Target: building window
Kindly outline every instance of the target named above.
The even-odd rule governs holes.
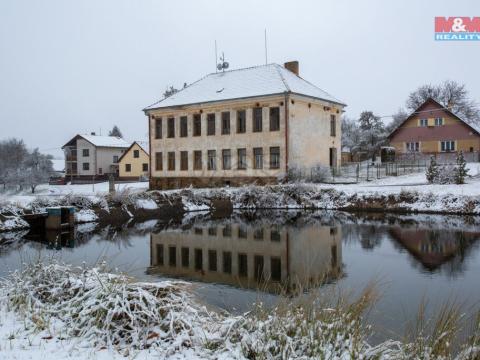
[[[199,114],[194,114],[193,117],[193,136],[201,136],[201,115]]]
[[[210,170],[216,170],[216,150],[208,150],[207,155],[208,153],[208,158],[207,169]]]
[[[278,229],[272,229],[270,235],[270,240],[274,242],[279,242],[281,239],[280,233]]]
[[[227,224],[227,226],[226,224],[222,231],[222,235],[225,237],[231,237],[232,233],[232,229],[231,225]]]
[[[435,118],[435,126],[443,126],[444,124],[444,119],[442,118]]]
[[[253,132],[261,132],[262,130],[262,124],[263,120],[262,116],[263,110],[261,107],[257,107],[253,109]]]
[[[88,171],[90,169],[89,164],[90,163],[83,163],[82,166],[84,171]]]
[[[270,119],[270,131],[279,131],[280,127],[280,108],[278,107],[271,107],[269,111]]]
[[[189,266],[189,248],[187,247],[182,247],[181,250],[181,259],[182,267],[188,268]]]
[[[202,249],[196,249],[194,250],[194,254],[195,270],[201,271],[203,268],[203,254]]]
[[[162,137],[162,118],[156,118],[155,121],[155,138],[157,139],[161,139]]]
[[[186,151],[181,151],[180,154],[181,155],[180,162],[180,170],[184,171],[188,170],[188,152]]]
[[[217,254],[216,250],[210,250],[208,251],[209,267],[209,271],[217,271]]]
[[[253,149],[254,157],[254,169],[262,169],[263,167],[263,148],[255,148]]]
[[[215,114],[213,113],[209,114],[207,114],[207,134],[208,136],[215,135]]]
[[[164,248],[163,244],[157,244],[156,247],[156,265],[159,266],[163,266],[164,264]]]
[[[103,169],[101,168],[99,168],[98,171],[101,176],[103,173]]]
[[[211,236],[216,236],[217,234],[217,228],[215,227],[209,227],[208,230],[208,235]]]
[[[223,272],[229,274],[231,274],[232,270],[232,253],[230,252],[225,252],[224,250],[223,255]]]
[[[254,232],[253,236],[255,240],[263,240],[264,236],[264,232],[263,228],[258,228],[260,229],[255,229]]]
[[[226,149],[222,150],[222,166],[223,170],[230,170],[231,168],[231,150],[229,149]]]
[[[246,131],[246,110],[238,110],[237,113],[237,133],[245,133]]]
[[[174,267],[176,266],[176,247],[174,246],[169,246],[169,266]]]
[[[420,119],[419,123],[420,125],[420,127],[427,127],[428,125],[428,119]]]
[[[441,150],[442,152],[446,152],[455,151],[455,141],[447,140],[449,141],[441,141]]]
[[[175,169],[175,152],[168,152],[168,170],[170,171],[174,171]]]
[[[406,148],[408,152],[418,152],[419,150],[419,142],[407,142],[406,144]]]
[[[280,148],[278,147],[270,147],[270,169],[276,169],[280,168]]]
[[[271,276],[271,280],[274,281],[281,281],[281,259],[278,257],[271,257],[270,262]]]
[[[246,228],[242,227],[244,226],[239,226],[238,231],[238,237],[241,238],[245,238],[246,240],[247,236],[247,232]]]
[[[133,157],[135,158],[139,158],[139,150],[134,150],[133,153]]]
[[[114,155],[113,158],[113,163],[118,163],[119,159],[119,156],[118,155]]]
[[[125,171],[127,172],[131,172],[131,164],[125,164]]]
[[[82,152],[82,156],[85,157],[89,157],[89,149],[83,149]]]
[[[155,167],[156,171],[162,171],[163,169],[163,157],[162,152],[156,152],[155,155]]]
[[[202,152],[200,151],[194,151],[194,170],[202,170]]]
[[[174,138],[175,136],[175,118],[172,117],[167,119],[167,137],[170,138]]]
[[[221,116],[222,118],[222,133],[223,135],[228,134],[230,134],[230,112],[222,112]]]
[[[148,170],[148,163],[143,163],[142,166],[142,170],[143,172],[147,172]]]
[[[263,279],[264,269],[264,257],[260,255],[255,255],[254,258],[254,279],[258,281]]]
[[[242,170],[247,169],[247,168],[246,149],[244,148],[240,149],[239,148],[237,152],[238,158],[238,169]]]
[[[180,137],[187,137],[188,133],[188,122],[187,116],[183,116],[181,117],[180,118]]]
[[[238,254],[238,275],[243,277],[247,277],[248,275],[248,264],[247,255],[245,254]]]
[[[330,135],[334,137],[336,136],[336,116],[332,114],[330,116]]]

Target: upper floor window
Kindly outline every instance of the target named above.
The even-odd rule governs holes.
[[[253,109],[253,132],[260,132],[262,131],[262,127],[263,117],[262,119],[263,110],[261,107],[257,107]]]
[[[336,136],[336,116],[332,114],[330,116],[330,135],[332,136]]]
[[[246,131],[246,110],[238,110],[237,113],[237,133],[245,133]]]
[[[114,155],[113,158],[113,163],[118,163],[119,159],[119,156],[118,155]]]
[[[155,118],[155,138],[158,139],[162,138],[162,118]]]
[[[139,158],[139,150],[134,150],[133,153],[133,157],[135,158]]]
[[[419,142],[407,142],[406,145],[406,150],[410,152],[418,152],[419,150]]]
[[[428,119],[420,119],[419,123],[421,127],[424,127],[428,126]]]
[[[443,126],[444,124],[444,119],[442,118],[435,118],[435,126]]]
[[[175,136],[175,118],[172,117],[167,119],[167,137],[170,138],[174,138]]]
[[[201,136],[201,115],[199,114],[194,114],[193,117],[193,136]]]
[[[89,149],[83,149],[82,152],[82,156],[85,157],[89,157]]]
[[[215,113],[210,113],[212,114],[207,114],[207,135],[215,135]]]
[[[272,107],[269,109],[270,121],[270,131],[278,131],[280,128],[280,108],[278,107]]]
[[[221,116],[222,118],[222,134],[230,134],[230,112],[222,112]]]
[[[187,137],[188,131],[188,129],[187,116],[183,116],[181,117],[180,118],[180,137]]]
[[[446,152],[455,151],[455,141],[447,140],[449,141],[441,141],[441,150],[442,152]]]

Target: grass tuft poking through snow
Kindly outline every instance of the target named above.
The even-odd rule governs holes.
[[[125,356],[142,358],[235,359],[439,359],[474,360],[480,356],[480,315],[474,326],[471,337],[454,357],[451,345],[456,335],[458,315],[456,308],[446,309],[435,322],[434,330],[428,336],[423,326],[419,326],[410,342],[388,341],[373,347],[366,342],[370,327],[364,324],[363,316],[375,301],[374,287],[369,287],[352,300],[341,296],[301,296],[293,299],[285,297],[272,309],[258,303],[250,313],[238,316],[209,311],[192,297],[186,282],[138,283],[123,275],[108,272],[104,264],[96,268],[74,267],[56,262],[39,261],[26,266],[0,282],[0,354],[5,358],[21,359],[25,358],[42,359],[71,357],[73,348],[78,356],[89,359],[94,352],[96,357],[120,359]]]

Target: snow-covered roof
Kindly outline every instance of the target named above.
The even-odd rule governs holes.
[[[216,73],[212,73],[189,85],[176,93],[153,104],[143,110],[147,110],[177,106],[243,98],[248,98],[268,95],[281,94],[287,92],[298,94],[331,102],[345,105],[343,102],[293,73],[277,63],[259,66],[246,68]]]
[[[123,139],[119,137],[113,136],[91,135],[86,135],[80,134],[80,136],[94,145],[98,147],[110,147],[127,148],[131,145]]]

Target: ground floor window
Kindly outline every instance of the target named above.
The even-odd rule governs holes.
[[[83,163],[83,169],[84,171],[88,171],[89,169],[89,163]]]
[[[419,142],[407,142],[406,145],[406,150],[409,152],[418,152],[419,150]]]
[[[208,150],[208,161],[207,166],[208,170],[216,170],[216,150]]]
[[[143,163],[142,166],[142,171],[147,172],[148,170],[148,163]]]
[[[446,152],[455,151],[455,141],[448,140],[446,141],[441,141],[441,150],[442,152]]]
[[[125,171],[127,172],[131,172],[131,164],[125,164]]]
[[[270,147],[270,169],[278,169],[280,166],[280,148],[278,147]]]
[[[238,160],[238,169],[239,169],[243,170],[247,168],[246,149],[242,148],[244,149],[239,149],[237,150]]]

